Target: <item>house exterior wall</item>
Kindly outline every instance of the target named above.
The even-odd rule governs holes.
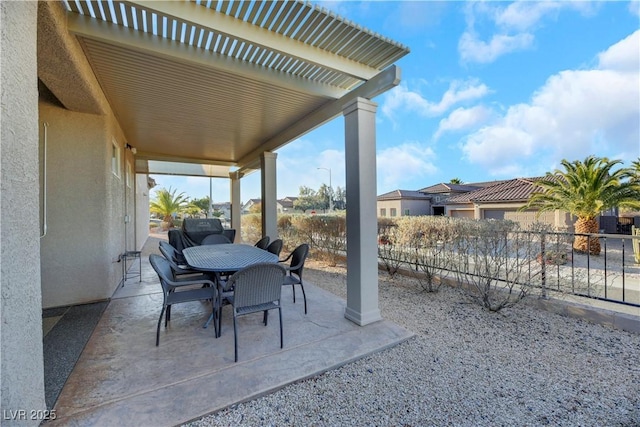
[[[398,214],[401,216],[405,216],[405,212],[408,210],[409,211],[408,215],[412,216],[427,215],[431,215],[431,208],[430,204],[428,200],[401,200],[401,209]]]
[[[110,298],[121,280],[121,265],[118,261],[121,253],[135,248],[135,187],[134,176],[129,176],[129,187],[127,183],[127,164],[133,166],[133,153],[125,148],[124,136],[77,41],[66,30],[66,15],[61,4],[57,2],[38,2],[38,61],[46,64],[46,70],[38,70],[45,84],[49,83],[63,99],[68,91],[75,93],[69,104],[85,112],[72,111],[64,106],[42,85],[40,91],[39,116],[42,130],[47,123],[46,181],[43,176],[41,206],[46,202],[47,234],[41,240],[40,258],[42,274],[42,307],[46,308],[91,302]],[[112,173],[113,155],[117,160],[117,174]],[[44,146],[44,130],[40,140]],[[46,168],[43,162],[41,172]]]
[[[400,216],[399,212],[402,212],[402,206],[399,200],[386,200],[382,201],[377,201],[377,217],[392,217],[391,214],[392,209],[395,209],[396,213],[396,217]]]
[[[44,393],[41,295],[40,290],[40,240],[38,165],[38,113],[36,32],[37,20],[37,2],[15,2],[1,1],[0,6],[0,69],[1,102],[0,123],[0,238],[1,245],[0,270],[1,297],[0,304],[1,325],[0,330],[0,406],[4,412],[23,410],[42,410],[46,409]],[[2,425],[38,425],[42,420],[2,419]]]
[[[394,208],[396,213],[394,217],[406,216],[405,213],[409,209],[409,216],[428,215],[432,214],[429,200],[402,199],[397,199],[393,200],[377,200],[377,217],[392,217],[391,212]],[[382,210],[384,210],[384,215],[382,215]]]
[[[136,250],[141,250],[149,236],[149,212],[150,192],[147,174],[135,174],[135,231],[136,241],[135,246]]]
[[[123,138],[115,122],[103,116],[73,112],[47,102],[40,102],[40,122],[47,123],[46,188],[47,210],[47,233],[41,241],[42,295],[44,308],[83,303],[110,298],[121,279],[121,266],[117,263],[119,255],[126,249],[133,250],[135,245],[134,196],[135,186],[127,189],[125,170],[130,151],[124,149]],[[111,170],[113,143],[117,145],[120,158],[117,177]],[[129,215],[130,221],[125,224],[125,214]],[[125,225],[127,229],[125,242]]]

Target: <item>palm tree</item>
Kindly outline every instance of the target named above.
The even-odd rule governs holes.
[[[622,168],[612,171],[613,167],[623,162],[617,160],[587,156],[584,161],[578,161],[570,162],[562,159],[563,170],[556,169],[552,174],[548,172],[544,178],[534,184],[542,190],[533,193],[528,202],[521,210],[536,208],[541,212],[545,211],[564,210],[576,216],[575,229],[576,234],[590,233],[597,234],[599,229],[597,216],[603,211],[616,207],[640,208],[640,182],[633,179],[634,173],[633,168]],[[576,251],[598,255],[600,251],[600,245],[598,236],[583,236],[575,236],[573,246]]]
[[[459,178],[455,177],[451,179],[449,183],[454,184],[459,184],[457,185],[463,184],[463,181]]]
[[[155,199],[150,202],[150,210],[152,213],[156,213],[163,216],[163,222],[167,223],[169,228],[173,228],[173,214],[180,213],[187,205],[188,201],[188,197],[183,193],[176,195],[176,189],[172,190],[170,186],[169,189],[162,188],[156,192]]]
[[[631,178],[637,181],[640,181],[640,158],[638,158],[638,160],[632,162],[631,168],[634,176]]]

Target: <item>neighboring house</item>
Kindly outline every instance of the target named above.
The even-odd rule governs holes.
[[[302,211],[295,209],[293,204],[299,197],[285,197],[285,198],[277,200],[276,206],[277,208],[277,213],[302,213]],[[250,199],[242,206],[242,214],[250,213],[252,207],[261,203],[261,199]]]
[[[458,184],[446,183],[440,183],[435,185],[418,190],[418,192],[431,196],[431,211],[427,214],[436,215],[445,215],[445,202],[452,196],[473,191],[483,187],[489,183]]]
[[[231,203],[229,202],[224,202],[222,203],[213,203],[212,206],[214,213],[216,213],[220,212],[225,219],[229,219],[231,216]]]
[[[242,214],[246,214],[251,212],[251,208],[261,203],[261,199],[257,198],[258,199],[250,199],[243,205],[242,206]]]
[[[377,213],[379,217],[392,217],[412,215],[443,215],[453,217],[479,219],[504,219],[516,221],[525,229],[534,222],[539,222],[549,224],[558,230],[567,231],[573,231],[573,220],[568,213],[559,211],[538,213],[536,210],[518,211],[527,202],[535,187],[532,183],[541,178],[515,178],[517,179],[462,184],[440,183],[416,191],[402,190],[397,190],[378,196],[377,201]]]
[[[536,210],[520,211],[536,188],[533,183],[540,178],[518,178],[505,181],[469,192],[450,197],[446,202],[445,211],[446,216],[480,219],[499,219],[512,220],[520,223],[521,227],[526,228],[535,222],[539,222],[551,225],[557,230],[566,231],[573,231],[573,221],[570,214],[562,211],[544,212],[540,213]]]
[[[377,197],[377,211],[379,217],[394,217],[414,215],[431,215],[431,196],[418,191],[402,190],[394,190],[394,191],[381,195]]]

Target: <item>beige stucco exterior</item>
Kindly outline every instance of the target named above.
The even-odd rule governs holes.
[[[41,239],[42,307],[46,308],[91,302],[110,298],[121,279],[120,254],[136,247],[135,226],[135,179],[129,175],[133,169],[133,153],[125,148],[124,136],[77,41],[65,30],[65,15],[61,3],[39,3],[38,24],[38,54],[39,72],[44,82],[40,87],[39,116],[41,163],[41,211],[47,227],[46,235]],[[46,85],[65,97],[59,100],[49,90]]]
[[[45,410],[42,346],[42,309],[109,299],[121,280],[120,253],[142,246],[145,236],[136,234],[136,205],[143,205],[148,192],[136,203],[135,178],[132,152],[126,149],[124,136],[78,44],[65,29],[66,17],[60,2],[3,2],[1,6],[2,49],[1,192],[1,234],[2,326],[1,333],[2,387],[1,405],[3,410]],[[2,424],[37,425],[41,420],[3,419]],[[111,160],[115,152],[119,161]]]
[[[377,200],[377,215],[380,217],[393,217],[391,214],[394,208],[396,213],[395,217],[406,216],[406,212],[408,209],[410,216],[423,215],[431,215],[431,206],[429,200],[425,199],[398,199],[394,200]]]
[[[0,376],[1,389],[0,406],[3,412],[21,410],[45,410],[43,367],[42,319],[42,304],[40,290],[39,190],[38,157],[38,101],[36,63],[36,50],[37,2],[11,2],[1,1],[0,6],[1,51],[0,74],[1,111],[0,122],[0,236],[1,247],[0,268],[1,301],[0,308]],[[2,420],[2,425],[38,425],[41,420],[10,420]]]

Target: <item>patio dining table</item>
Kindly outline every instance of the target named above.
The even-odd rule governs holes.
[[[192,269],[209,272],[215,272],[218,284],[219,296],[216,305],[216,310],[218,317],[218,326],[220,326],[220,311],[222,303],[222,293],[229,290],[224,288],[224,283],[220,277],[220,273],[233,273],[251,265],[259,263],[278,263],[279,257],[272,253],[254,246],[245,244],[226,243],[221,244],[195,246],[186,248],[182,252],[187,263]],[[213,319],[213,314],[204,326],[206,328]]]
[[[254,264],[261,263],[277,263],[279,259],[277,255],[251,245],[243,244],[221,244],[195,246],[186,248],[182,252],[188,265],[194,269],[198,270],[218,273],[227,272],[235,272]]]

